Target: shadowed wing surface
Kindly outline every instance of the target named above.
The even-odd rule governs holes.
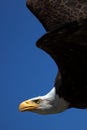
[[[47,52],[53,58],[57,65],[58,65],[62,80],[62,87],[58,88],[57,85],[58,85],[57,80],[55,84],[57,90],[60,95],[60,96],[64,96],[68,101],[73,103],[71,104],[75,107],[87,107],[87,104],[85,104],[87,101],[87,19],[79,22],[75,22],[62,25],[58,28],[53,31],[46,34],[41,38],[38,40],[37,45],[40,48]],[[83,105],[81,103],[82,101]],[[59,90],[60,88],[60,92]],[[73,102],[74,100],[74,104]]]

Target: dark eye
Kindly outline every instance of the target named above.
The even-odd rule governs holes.
[[[42,101],[39,99],[32,101],[36,103],[38,104]]]

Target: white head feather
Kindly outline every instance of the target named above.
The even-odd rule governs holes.
[[[40,114],[51,114],[58,113],[63,111],[69,107],[69,103],[62,98],[58,97],[60,96],[56,94],[56,90],[54,86],[53,89],[48,93],[46,95],[33,98],[26,101],[24,101],[28,103],[29,102],[27,101],[36,103],[38,107],[35,109],[28,109],[30,110],[27,109],[23,111],[29,111],[34,112]],[[40,102],[34,102],[37,101],[40,100]],[[20,109],[21,107],[18,108]],[[23,105],[19,105],[21,106]]]

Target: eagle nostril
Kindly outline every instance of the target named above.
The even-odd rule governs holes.
[[[24,102],[27,104],[29,104],[29,101]]]

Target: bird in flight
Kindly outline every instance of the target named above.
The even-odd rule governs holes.
[[[75,108],[86,109],[87,107],[87,0],[28,0],[26,4],[28,8],[40,21],[46,30],[48,32],[38,40],[36,44],[37,46],[38,47],[42,49],[46,52],[53,58],[57,65],[59,70],[55,81],[54,86],[50,92],[43,96],[34,97],[34,98],[23,101],[19,106],[19,110],[23,112],[24,111],[29,111],[34,112],[40,114],[53,114],[61,112],[65,110],[73,107]]]

